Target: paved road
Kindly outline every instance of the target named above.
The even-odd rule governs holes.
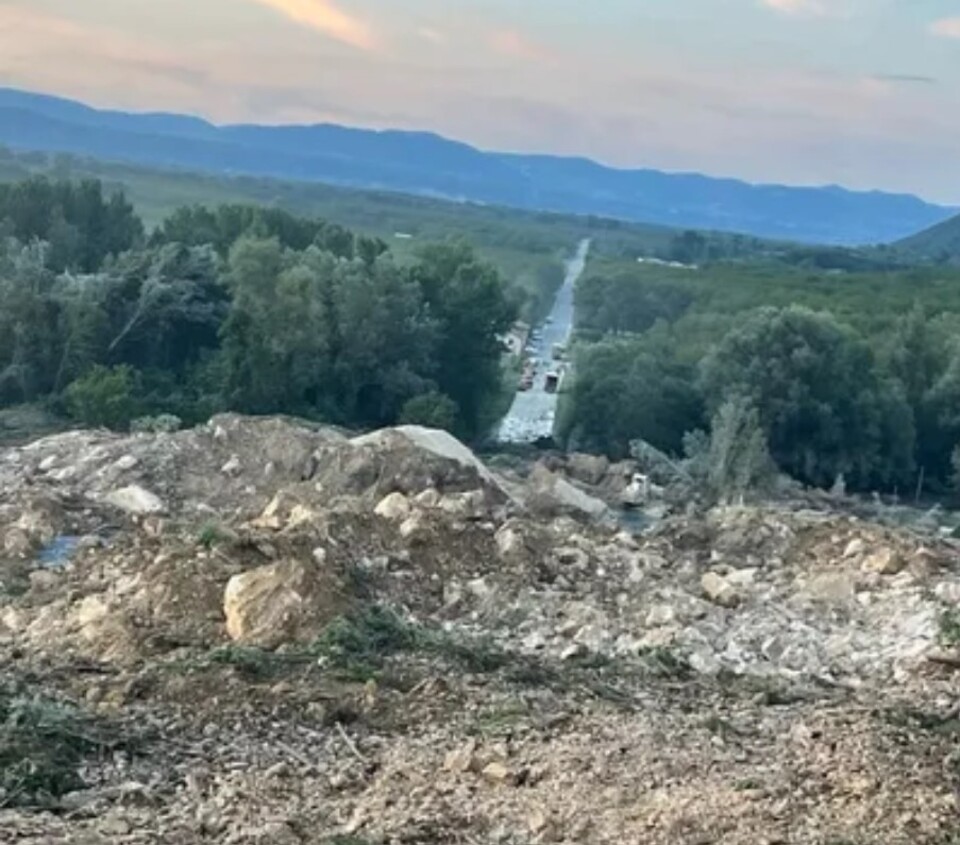
[[[558,293],[547,321],[539,328],[541,336],[531,357],[539,360],[533,388],[527,391],[518,391],[510,410],[499,426],[497,438],[502,443],[530,443],[552,435],[555,425],[558,395],[545,392],[545,375],[554,368],[552,360],[552,349],[555,344],[566,344],[572,334],[574,311],[574,290],[577,281],[584,271],[590,246],[590,240],[584,240],[580,244],[575,256],[567,262],[565,280]]]

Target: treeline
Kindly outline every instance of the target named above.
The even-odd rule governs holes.
[[[723,407],[735,399],[754,409],[771,455],[781,470],[804,482],[829,487],[841,476],[852,489],[894,491],[912,495],[921,483],[926,491],[945,490],[953,481],[960,434],[960,276],[931,271],[890,274],[806,274],[767,265],[761,268],[725,266],[700,273],[606,267],[582,280],[577,299],[580,334],[575,376],[563,417],[563,433],[570,444],[624,456],[637,438],[676,456],[684,453],[686,433],[707,429]]]
[[[498,273],[460,242],[425,247],[413,261],[397,262],[383,242],[323,221],[301,219],[279,210],[240,206],[179,209],[149,236],[121,194],[106,198],[99,183],[51,183],[39,179],[2,189],[0,210],[0,405],[42,401],[87,423],[124,427],[140,415],[173,414],[190,423],[223,408],[254,413],[293,413],[353,426],[378,426],[403,421],[442,425],[471,437],[483,428],[490,403],[501,392],[501,336],[515,320],[517,303]],[[60,240],[63,226],[70,227],[70,237]]]

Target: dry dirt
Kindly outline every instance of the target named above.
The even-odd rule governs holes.
[[[579,494],[608,495],[616,483],[601,464],[580,461],[576,495],[541,471],[508,481],[489,471],[455,441],[427,430],[395,430],[359,440],[281,420],[228,416],[193,431],[155,435],[65,434],[0,452],[0,790],[0,843],[340,843],[506,843],[644,843],[682,845],[778,843],[955,845],[960,842],[960,698],[960,555],[951,540],[922,536],[834,512],[769,505],[668,517],[641,535],[625,531]],[[52,748],[62,776],[53,778],[43,755]]]

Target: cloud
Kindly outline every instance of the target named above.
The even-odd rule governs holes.
[[[416,34],[423,40],[439,45],[446,44],[448,40],[447,36],[443,33],[435,29],[428,27],[420,27],[416,30]]]
[[[550,52],[538,44],[530,40],[519,31],[511,29],[505,29],[493,32],[489,39],[490,46],[495,52],[505,56],[531,62],[541,62],[551,60]]]
[[[911,84],[932,85],[937,84],[939,80],[935,77],[925,75],[913,74],[904,74],[878,73],[872,75],[872,79],[882,82],[886,82],[904,84]]]
[[[784,15],[797,16],[827,17],[836,14],[836,10],[832,10],[826,0],[761,0],[762,5]]]
[[[273,10],[297,23],[315,30],[335,40],[364,51],[374,51],[378,45],[378,40],[372,30],[366,22],[341,10],[329,0],[249,0]]]
[[[946,38],[960,39],[960,17],[953,17],[938,20],[931,24],[930,31],[935,36]]]

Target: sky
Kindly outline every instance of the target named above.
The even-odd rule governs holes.
[[[217,122],[297,123],[334,122],[364,127],[429,130],[488,149],[586,156],[619,167],[651,167],[792,184],[832,184],[915,193],[936,201],[960,204],[960,0],[245,0],[243,0],[0,0],[0,85],[64,95],[101,107],[192,113]]]

